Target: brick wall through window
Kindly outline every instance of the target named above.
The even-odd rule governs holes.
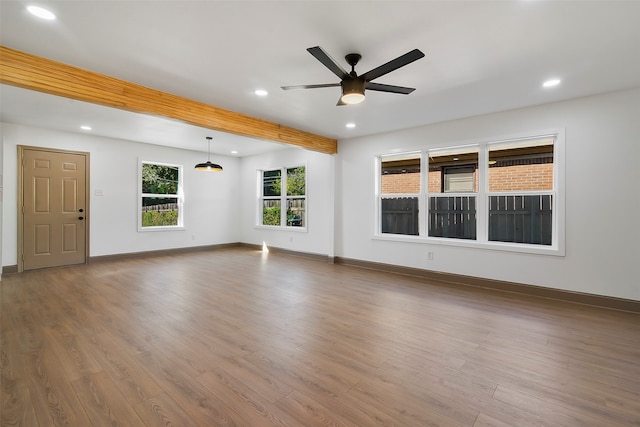
[[[493,192],[504,191],[530,191],[553,190],[553,164],[551,159],[545,162],[524,160],[516,162],[501,162],[489,166],[489,191]],[[389,173],[381,176],[381,190],[382,194],[415,193],[420,193],[420,171],[411,171],[403,173]],[[429,172],[429,192],[434,194],[442,191],[442,174],[439,170]]]

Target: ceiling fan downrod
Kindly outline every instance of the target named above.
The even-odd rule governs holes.
[[[345,58],[346,62],[352,67],[350,74],[351,77],[355,78],[357,77],[357,73],[355,71],[355,67],[360,60],[361,59],[361,55],[356,53],[350,53],[345,56]]]

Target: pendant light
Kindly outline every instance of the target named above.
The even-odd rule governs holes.
[[[206,171],[214,171],[218,172],[223,171],[223,167],[219,165],[211,162],[210,159],[210,149],[212,137],[205,137],[208,141],[208,158],[207,162],[203,163],[199,163],[195,165],[195,169],[197,170]]]

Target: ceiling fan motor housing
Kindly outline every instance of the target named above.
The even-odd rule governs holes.
[[[364,79],[358,78],[354,78],[350,79],[346,79],[341,82],[342,89],[343,93],[353,93],[357,92],[364,93],[365,87],[365,83]]]
[[[351,104],[358,103],[364,100],[365,80],[361,78],[351,78],[342,80],[341,84],[342,90],[342,95],[341,99],[344,103]]]

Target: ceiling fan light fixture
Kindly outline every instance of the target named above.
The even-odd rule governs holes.
[[[342,90],[342,95],[340,99],[342,103],[351,105],[360,103],[365,100],[364,89],[365,84],[364,80],[358,79],[349,79],[341,82]]]
[[[352,92],[346,92],[342,94],[341,100],[343,103],[351,105],[361,103],[365,98],[364,94],[359,92],[354,91]]]
[[[210,149],[212,137],[205,137],[208,141],[208,158],[207,162],[201,163],[199,163],[195,165],[195,169],[201,171],[213,171],[218,172],[223,171],[223,169],[221,165],[213,163],[210,160]]]

